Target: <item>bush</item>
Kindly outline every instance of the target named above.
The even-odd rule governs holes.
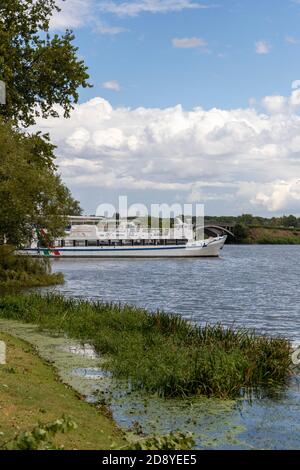
[[[57,284],[63,282],[63,274],[51,274],[51,266],[49,260],[45,258],[32,258],[28,256],[16,256],[14,247],[7,245],[0,245],[0,287],[4,288],[7,287],[20,287],[43,286]]]

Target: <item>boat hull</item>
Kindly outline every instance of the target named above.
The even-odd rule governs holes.
[[[223,247],[227,237],[225,236],[211,242],[187,245],[183,246],[174,245],[164,246],[166,245],[148,246],[122,246],[82,247],[70,247],[64,248],[56,247],[44,249],[32,248],[25,249],[18,252],[21,255],[25,255],[34,257],[65,258],[164,258],[205,257],[219,257],[220,251]]]

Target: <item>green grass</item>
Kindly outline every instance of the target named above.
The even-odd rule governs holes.
[[[246,241],[247,243],[266,244],[289,245],[295,245],[300,244],[300,231],[296,229],[286,228],[262,227],[253,226],[248,229],[248,236]]]
[[[270,387],[286,383],[289,374],[290,360],[290,344],[286,339],[258,336],[247,330],[227,329],[219,325],[200,328],[189,323],[180,317],[160,312],[153,314],[135,307],[75,300],[52,295],[44,296],[34,294],[28,295],[7,296],[0,299],[0,316],[7,318],[38,324],[45,329],[64,333],[71,337],[90,342],[98,352],[106,358],[105,367],[117,377],[127,379],[131,387],[143,389],[166,396],[180,396],[198,394],[223,398],[232,398],[238,396],[243,388]]]
[[[281,236],[272,236],[274,237],[261,236],[257,241],[258,244],[268,244],[287,245],[295,245],[300,244],[300,237],[296,237],[288,236],[285,237]]]
[[[38,422],[45,423],[54,422],[63,415],[68,415],[77,425],[77,429],[65,434],[58,434],[54,439],[54,444],[58,447],[64,446],[65,449],[108,449],[112,446],[123,447],[126,443],[121,432],[111,419],[86,402],[73,390],[59,381],[53,368],[38,357],[37,353],[28,343],[4,333],[0,333],[0,340],[6,341],[7,349],[7,365],[0,365],[0,449],[22,432],[30,430],[37,426]]]
[[[14,248],[7,245],[2,245],[0,248],[0,288],[4,289],[7,288],[12,288],[33,287],[53,285],[63,283],[64,279],[63,274],[59,273],[52,274],[49,260],[45,258],[41,259],[33,258],[25,256],[18,256],[14,254]]]

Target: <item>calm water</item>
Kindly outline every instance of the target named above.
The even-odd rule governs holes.
[[[300,269],[300,246],[225,246],[220,259],[193,259],[97,260],[55,260],[52,267],[56,271],[62,271],[65,275],[66,283],[56,289],[68,296],[135,304],[153,310],[160,309],[178,313],[188,319],[201,323],[209,323],[221,322],[226,325],[236,325],[249,327],[271,334],[282,334],[296,342],[300,342],[300,298],[299,291]]]
[[[199,324],[221,322],[226,325],[246,326],[273,335],[283,334],[296,344],[300,342],[300,298],[298,285],[300,277],[300,246],[225,246],[220,259],[110,260],[54,260],[53,265],[54,271],[63,271],[67,283],[54,289],[68,296],[134,304],[153,310],[160,309],[177,313]],[[115,420],[125,429],[137,421],[146,432],[167,432],[178,429],[191,431],[196,435],[197,447],[202,448],[237,449],[300,449],[300,375],[295,375],[291,380],[289,387],[272,397],[255,398],[251,403],[241,399],[232,405],[221,404],[216,401],[204,402],[200,399],[175,401],[149,398],[145,409],[144,398],[140,395],[120,397],[118,391],[112,392],[111,407]],[[97,373],[93,382],[90,378],[90,391],[101,390],[102,379],[97,381]]]

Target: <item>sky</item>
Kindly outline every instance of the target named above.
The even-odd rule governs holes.
[[[116,203],[119,195],[127,195],[130,203],[203,203],[208,215],[234,215],[246,213],[268,216],[292,213],[300,216],[300,0],[135,0],[129,1],[105,0],[58,0],[63,10],[52,18],[51,31],[60,33],[68,27],[74,30],[79,55],[87,63],[93,88],[80,91],[80,100],[69,120],[61,119],[38,120],[38,128],[49,132],[57,148],[59,171],[86,213],[94,213],[100,203]]]

